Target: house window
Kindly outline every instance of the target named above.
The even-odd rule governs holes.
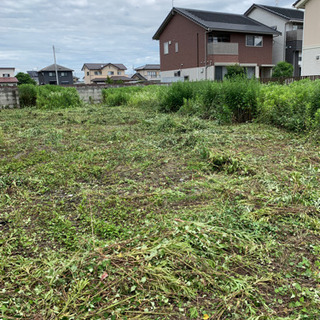
[[[67,72],[61,72],[61,77],[66,77],[67,76]]]
[[[148,76],[150,76],[152,78],[156,78],[157,77],[157,73],[154,71],[149,71],[147,72]]]
[[[89,76],[89,72],[87,72],[87,76]]]
[[[7,77],[6,78],[10,77],[10,74],[3,74],[3,77]]]
[[[179,71],[175,72],[174,73],[174,77],[180,77],[181,76],[181,72]]]
[[[164,45],[164,54],[169,54],[169,42],[165,42]]]
[[[214,34],[209,34],[208,39],[208,43],[215,43],[226,42],[230,42],[230,34],[222,33],[216,33]]]
[[[102,72],[100,71],[95,71],[94,74],[97,75],[102,75]]]
[[[246,67],[247,78],[250,79],[254,78],[255,76],[255,67]]]
[[[121,75],[121,71],[119,71],[118,70],[117,75]]]
[[[246,46],[262,47],[263,45],[263,37],[261,36],[251,35],[247,35],[246,38]]]
[[[178,42],[176,42],[175,45],[175,52],[177,53],[179,50]]]
[[[55,76],[55,73],[53,72],[49,72],[49,77],[51,77]]]
[[[109,75],[114,75],[114,71],[108,71],[108,75],[111,76]]]

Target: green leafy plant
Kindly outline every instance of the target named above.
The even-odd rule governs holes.
[[[272,77],[276,78],[285,77],[292,77],[293,75],[293,65],[285,61],[281,61],[280,63],[279,61],[275,67],[273,67],[272,73]]]

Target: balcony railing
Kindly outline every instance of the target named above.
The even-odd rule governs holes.
[[[207,50],[208,48],[208,55],[238,55],[238,43],[231,43],[222,42],[218,43],[208,43]]]
[[[302,41],[303,37],[303,30],[301,29],[296,29],[298,30],[287,31],[286,34],[286,40],[289,41]]]

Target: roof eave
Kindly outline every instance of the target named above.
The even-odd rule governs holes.
[[[298,9],[304,9],[306,4],[309,0],[298,0],[293,4],[293,8],[294,7]]]

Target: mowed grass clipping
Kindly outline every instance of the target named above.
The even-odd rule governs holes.
[[[174,114],[159,114],[151,108],[95,106],[50,111],[33,109],[2,110],[0,116],[0,319],[266,319],[320,319],[320,258],[319,218],[320,210],[320,148],[309,136],[290,133],[267,125],[251,124],[219,126],[216,122]]]

